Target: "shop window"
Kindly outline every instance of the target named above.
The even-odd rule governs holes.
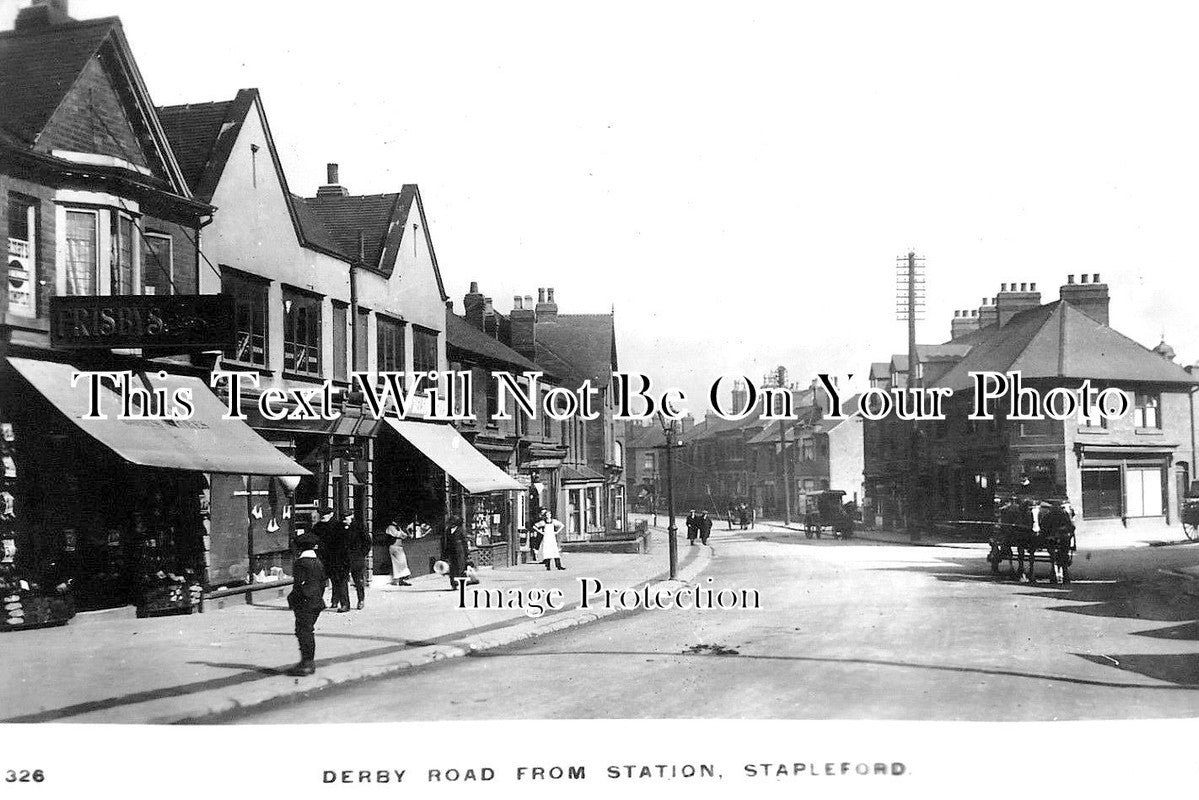
[[[134,274],[135,270],[134,257],[134,225],[131,218],[123,214],[114,214],[113,218],[112,233],[114,259],[111,271],[111,295],[134,295]]]
[[[576,489],[568,490],[567,497],[567,527],[568,533],[577,534],[581,532],[581,490]]]
[[[377,318],[377,368],[379,372],[402,372],[404,368],[404,332],[403,323],[380,315]]]
[[[321,297],[299,292],[285,287],[283,293],[284,315],[284,371],[292,374],[319,377],[321,370]]]
[[[1163,475],[1161,467],[1141,468],[1129,467],[1125,474],[1125,511],[1127,517],[1145,517],[1160,516],[1164,513],[1163,496]]]
[[[1134,425],[1138,428],[1161,429],[1160,409],[1160,395],[1156,394],[1136,393],[1134,407]]]
[[[348,308],[346,304],[335,301],[332,306],[333,379],[339,381],[348,381]]]
[[[148,232],[142,236],[142,293],[148,295],[173,295],[173,241],[170,235]]]
[[[221,273],[222,293],[233,297],[235,340],[232,348],[225,353],[226,357],[234,361],[259,367],[267,367],[268,293],[268,282],[262,279],[256,279],[224,267]]]
[[[1118,467],[1106,467],[1102,468],[1083,468],[1082,473],[1082,502],[1083,516],[1088,519],[1111,518],[1119,517],[1121,509],[1121,489],[1120,472]]]
[[[98,211],[69,209],[66,213],[65,248],[65,265],[66,295],[91,296],[97,294],[99,260],[98,231]]]
[[[588,530],[596,529],[599,525],[598,517],[599,495],[599,487],[593,487],[586,490],[586,524]]]
[[[432,330],[413,326],[414,372],[426,372],[437,371],[439,367],[438,350],[438,332]]]
[[[8,313],[24,317],[37,317],[37,287],[39,278],[37,259],[37,207],[35,201],[10,194],[8,201]]]

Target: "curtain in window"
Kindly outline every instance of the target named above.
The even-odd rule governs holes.
[[[65,265],[67,294],[89,296],[96,295],[97,248],[97,226],[96,217],[93,213],[68,211],[66,215],[66,254]]]

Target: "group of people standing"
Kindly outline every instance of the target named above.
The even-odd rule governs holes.
[[[697,512],[695,509],[691,509],[686,519],[687,536],[690,545],[695,546],[697,537],[699,538],[701,544],[707,544],[713,524],[706,510]]]

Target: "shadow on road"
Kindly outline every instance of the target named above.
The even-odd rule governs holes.
[[[1006,568],[997,576],[991,573],[989,564],[980,557],[959,558],[938,554],[939,565],[917,564],[879,568],[883,570],[919,573],[950,583],[993,583],[997,592],[1017,590],[1016,595],[1058,602],[1028,613],[1053,612],[1118,619],[1130,619],[1181,624],[1132,632],[1126,635],[1176,641],[1199,641],[1199,594],[1189,587],[1195,584],[1189,579],[1142,568],[1139,573],[1119,564],[1102,564],[1076,558],[1071,584],[1051,584],[1043,571],[1037,583],[1020,583],[1008,577]],[[1141,654],[1073,653],[1078,657],[1106,667],[1131,672],[1186,688],[1199,688],[1199,653]],[[1033,618],[1029,624],[1034,630],[1037,623]]]

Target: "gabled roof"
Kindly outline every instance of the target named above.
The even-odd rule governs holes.
[[[0,125],[28,144],[34,143],[68,93],[85,66],[120,23],[116,16],[97,19],[62,23],[31,30],[0,32]]]
[[[559,315],[552,320],[536,321],[535,334],[537,361],[562,378],[564,386],[574,389],[589,380],[595,387],[605,387],[611,382],[612,374],[616,368],[614,314],[581,314]]]
[[[891,372],[891,362],[872,362],[870,367],[869,378],[872,380],[885,379],[889,379]]]
[[[303,203],[327,231],[342,251],[357,259],[359,255],[359,234],[362,236],[362,264],[389,279],[392,275],[414,209],[419,219],[418,230],[425,238],[440,294],[443,300],[448,299],[431,237],[418,185],[405,183],[398,193],[367,195],[341,195],[333,194],[303,199]]]
[[[460,316],[447,311],[446,318],[446,343],[448,353],[456,350],[474,357],[486,364],[503,369],[515,369],[515,371],[545,372],[526,357],[476,328]],[[451,355],[450,360],[457,360]]]
[[[354,260],[357,249],[347,253],[300,198],[290,192],[258,89],[240,89],[233,100],[185,104],[158,108],[158,114],[192,191],[207,202],[211,200],[219,184],[238,136],[249,114],[256,109],[263,132],[266,146],[300,245],[346,261]]]
[[[964,358],[930,386],[960,390],[973,388],[972,372],[992,371],[1004,373],[1019,371],[1023,380],[1063,378],[1082,380],[1091,379],[1116,383],[1128,382],[1176,385],[1194,385],[1199,382],[1181,367],[1096,320],[1066,302],[1060,300],[1016,314],[1006,325],[986,327],[987,335],[979,339]]]
[[[956,360],[966,355],[971,349],[971,345],[954,342],[936,345],[916,345],[917,358],[922,362],[928,362],[950,360]],[[909,371],[909,357],[907,353],[891,355],[890,369],[903,374]]]
[[[162,128],[117,16],[89,20],[61,20],[0,32],[0,128],[27,147],[33,147],[77,82],[89,62],[107,46],[112,46],[107,52],[115,56],[119,72],[135,103],[130,121],[140,132],[149,136],[156,152],[146,153],[161,165],[175,193],[190,200],[191,195]]]

